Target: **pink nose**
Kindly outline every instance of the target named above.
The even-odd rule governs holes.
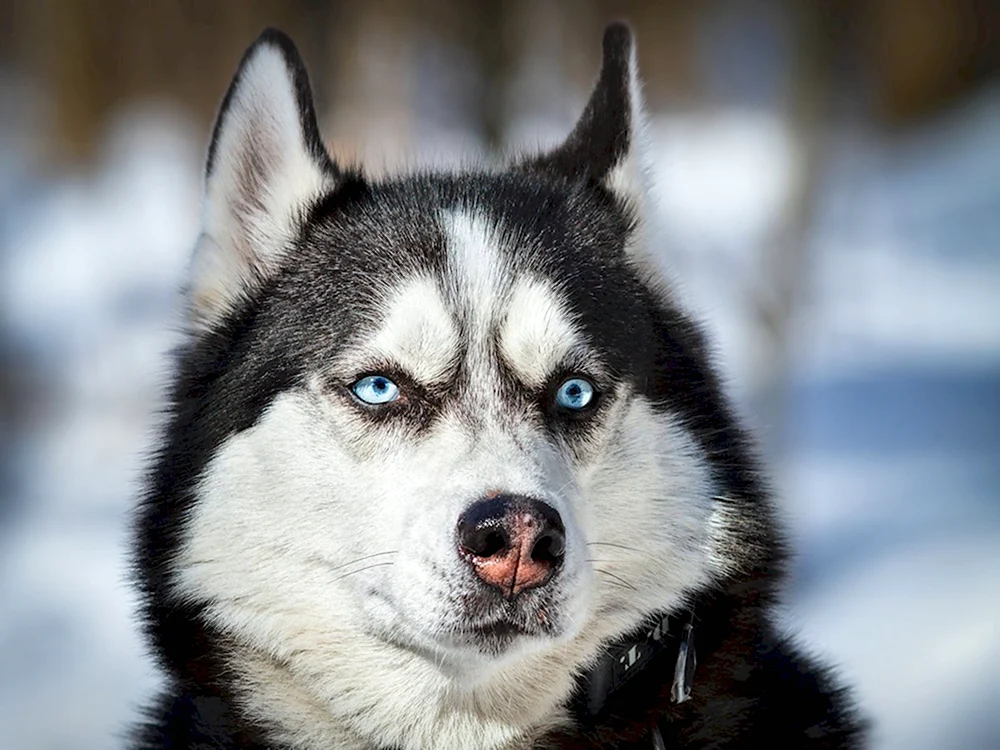
[[[458,529],[459,552],[482,581],[499,590],[504,597],[510,599],[525,590],[545,586],[562,563],[565,544],[565,530],[558,512],[550,506],[532,498],[510,495],[496,495],[475,503],[459,518]]]

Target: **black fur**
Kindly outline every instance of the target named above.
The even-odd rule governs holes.
[[[744,521],[738,545],[743,570],[718,589],[693,593],[698,663],[691,700],[677,706],[668,700],[673,665],[654,663],[616,695],[596,720],[581,720],[577,729],[540,738],[534,748],[649,748],[653,726],[659,727],[668,747],[734,749],[764,747],[854,748],[862,746],[863,732],[846,695],[829,673],[778,635],[771,621],[786,558],[783,543],[748,440],[730,410],[711,365],[703,334],[689,318],[650,289],[623,250],[636,222],[628,209],[600,183],[630,148],[628,85],[631,32],[617,24],[604,37],[605,60],[596,92],[579,124],[563,147],[507,172],[458,175],[423,174],[378,183],[336,169],[320,142],[305,71],[292,43],[281,32],[267,31],[258,42],[279,46],[294,80],[308,147],[316,160],[341,176],[336,189],[311,207],[298,242],[283,268],[212,332],[196,336],[179,352],[168,422],[136,520],[136,570],[150,645],[168,679],[168,688],[133,735],[133,748],[280,749],[266,739],[266,729],[242,714],[223,657],[226,641],[201,620],[198,608],[170,601],[171,563],[198,478],[223,440],[254,425],[275,395],[299,382],[306,372],[319,371],[365,324],[378,280],[418,268],[439,268],[444,262],[444,238],[434,217],[441,208],[472,208],[516,236],[499,243],[517,264],[563,284],[614,380],[626,380],[665,410],[681,416],[711,461],[723,502],[735,505]],[[580,437],[577,430],[547,417],[511,375],[510,394],[523,400],[524,419],[545,419],[549,428]],[[433,404],[449,395],[430,393],[420,414],[398,414],[420,430],[434,419]],[[222,106],[207,162],[210,173],[227,105],[243,71],[242,66]]]
[[[562,175],[570,179],[581,178],[600,182],[620,162],[634,145],[630,136],[633,130],[632,115],[630,103],[630,74],[633,43],[631,30],[623,23],[613,23],[605,30],[603,41],[603,63],[598,80],[582,116],[565,142],[552,152],[532,160],[529,166]]]

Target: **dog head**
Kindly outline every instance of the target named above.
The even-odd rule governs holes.
[[[499,167],[454,174],[422,173],[374,182],[332,161],[321,143],[304,67],[287,37],[267,31],[247,52],[220,111],[208,157],[203,231],[195,251],[189,289],[191,339],[181,361],[175,416],[147,506],[158,522],[145,540],[171,606],[190,607],[232,658],[251,705],[288,731],[333,715],[357,734],[408,747],[433,746],[443,731],[461,746],[501,744],[551,714],[603,641],[633,628],[652,613],[673,609],[735,564],[725,475],[733,430],[696,327],[671,301],[651,261],[642,110],[631,32],[618,24],[606,31],[600,77],[579,123],[558,149]]]

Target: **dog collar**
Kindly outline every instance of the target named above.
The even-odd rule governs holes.
[[[599,660],[583,677],[577,697],[578,711],[592,719],[600,714],[609,698],[658,656],[669,652],[662,661],[673,666],[671,689],[671,702],[682,703],[690,697],[692,680],[696,662],[693,631],[694,613],[693,609],[678,615],[658,614],[642,629],[613,643]],[[654,748],[657,740],[663,745],[658,730],[654,730]]]

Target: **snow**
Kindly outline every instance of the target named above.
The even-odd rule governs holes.
[[[878,748],[1000,747],[1000,718],[993,709],[1000,697],[1000,400],[1000,148],[1000,92],[992,91],[927,130],[892,142],[862,128],[844,129],[824,192],[819,223],[809,245],[806,303],[794,327],[788,449],[773,464],[777,484],[798,552],[785,619],[809,645],[840,662],[877,725]],[[155,416],[176,321],[177,292],[197,230],[201,134],[169,112],[155,108],[123,114],[111,132],[102,166],[95,174],[33,179],[27,198],[12,188],[31,168],[0,154],[0,326],[39,376],[40,408],[18,434],[15,494],[6,497],[0,545],[0,748],[109,748],[119,746],[122,728],[157,682],[135,629],[125,550],[128,513]],[[795,153],[780,122],[758,111],[720,110],[656,119],[661,220],[675,231],[670,263],[692,304],[704,311],[735,380],[753,364],[739,345],[750,329],[739,284],[756,266],[753,252],[786,197]],[[767,425],[748,397],[745,406],[753,421]]]

